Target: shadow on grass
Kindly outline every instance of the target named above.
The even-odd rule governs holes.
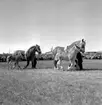
[[[102,71],[102,69],[94,68],[89,68],[91,69],[87,68],[89,69],[78,70],[81,71],[96,71],[97,70]]]
[[[67,72],[76,71],[98,71],[96,70],[101,71],[102,71],[102,69],[96,68],[85,68],[81,70],[68,70],[65,68],[62,70],[57,70],[56,68],[56,71],[69,71]],[[41,67],[33,68],[35,69],[28,67],[30,68],[22,69],[20,70],[23,71],[31,71],[29,70],[33,71],[32,70],[36,71],[40,69],[40,70],[44,70],[45,69],[46,70],[51,69],[55,71],[54,68],[50,67],[46,67],[40,68]]]
[[[66,71],[71,72],[71,71],[73,72],[76,71],[74,72],[81,71],[79,72],[84,71],[102,71],[102,69],[94,68],[85,68],[81,70],[69,70],[65,69],[62,71]]]

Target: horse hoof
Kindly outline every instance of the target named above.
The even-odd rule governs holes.
[[[36,69],[38,68],[32,67],[32,69]]]

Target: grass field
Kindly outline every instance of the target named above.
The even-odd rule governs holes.
[[[27,68],[29,69],[21,70],[7,70],[7,64],[5,63],[0,63],[0,105],[102,105],[102,60],[84,60],[83,64],[84,66],[84,70],[82,71],[66,71],[67,70],[68,62],[64,61],[63,63],[64,69],[65,71],[53,70],[53,61],[39,61],[37,65],[37,69],[30,69],[31,65]],[[22,67],[27,63],[23,62],[19,64],[22,66],[20,67]]]

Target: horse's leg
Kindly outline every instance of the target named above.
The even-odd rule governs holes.
[[[75,70],[79,70],[79,68],[78,61],[75,61],[75,58],[72,62],[72,69]]]
[[[34,60],[32,60],[32,68],[34,68]]]
[[[71,60],[70,59],[70,64],[68,66],[68,70],[71,70],[74,64],[75,63]]]
[[[10,63],[11,62],[7,61],[7,66],[9,71],[9,67]]]
[[[8,59],[7,61],[8,71],[10,69],[11,65],[11,60]]]
[[[34,68],[36,68],[37,62],[37,58],[34,58]]]
[[[31,60],[31,65],[32,67],[30,68],[34,68],[34,57],[32,55]]]
[[[10,65],[8,61],[7,63],[8,67],[8,71],[9,69],[9,65]]]
[[[31,61],[27,60],[27,64],[26,65],[23,69],[25,69],[29,66],[29,62]]]
[[[11,69],[12,69],[11,66],[12,61],[9,61],[8,64],[8,70]]]
[[[17,60],[16,63],[16,69],[19,69],[18,62]]]
[[[54,70],[56,67],[56,60],[53,61],[54,65]]]
[[[14,62],[10,62],[10,69],[13,69],[14,66]]]
[[[36,68],[37,61],[36,57],[32,57],[32,68]]]
[[[56,65],[57,66],[57,70],[61,69],[60,68],[60,61],[59,59]]]
[[[69,60],[68,71],[70,69],[71,65],[72,65],[70,60]]]
[[[59,69],[63,69],[62,62],[62,60],[59,60],[57,63],[57,67],[58,71]]]
[[[58,60],[54,60],[54,69],[58,68],[57,67],[57,64]]]
[[[11,60],[9,63],[9,68],[12,69],[13,67],[13,62]]]
[[[60,69],[63,70],[62,61],[61,59],[60,64]]]
[[[32,68],[35,68],[35,59],[33,57],[32,62]]]
[[[17,62],[18,69],[22,69],[21,68],[18,61]]]
[[[13,66],[12,69],[15,69],[17,64],[16,65],[16,61],[15,61]]]

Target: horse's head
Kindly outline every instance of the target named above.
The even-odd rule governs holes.
[[[83,39],[82,39],[79,44],[78,47],[79,47],[81,52],[84,53],[85,51],[86,41]]]
[[[41,54],[41,50],[39,45],[36,44],[36,51],[40,54]]]
[[[78,52],[82,52],[81,48],[76,44],[72,47],[75,48]]]
[[[63,50],[68,53],[72,48],[76,46],[76,47],[80,52],[84,53],[85,52],[85,48],[86,42],[83,38],[81,41],[77,41],[68,46]]]

